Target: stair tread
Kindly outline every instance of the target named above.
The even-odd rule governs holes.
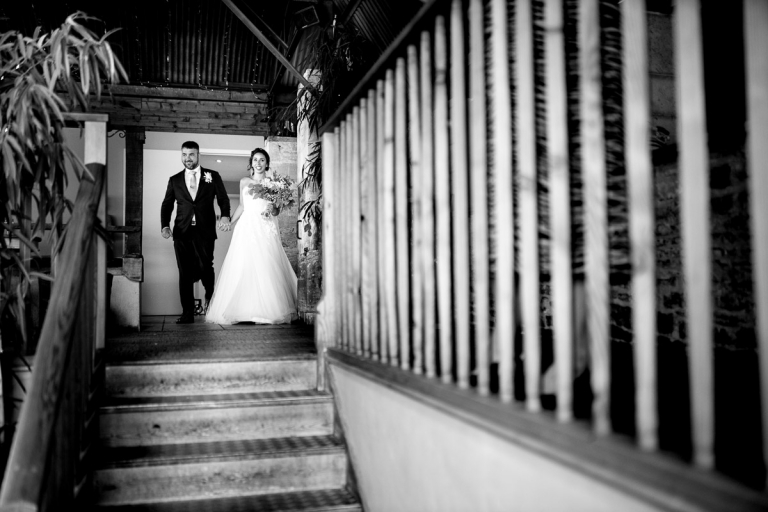
[[[209,408],[214,407],[230,407],[236,405],[274,405],[283,403],[302,402],[302,403],[332,400],[332,394],[312,389],[300,390],[271,391],[255,392],[182,395],[136,396],[116,396],[106,397],[100,411],[107,413],[123,410],[158,409],[201,407]]]
[[[315,360],[317,356],[316,352],[297,352],[285,353],[276,350],[274,353],[263,355],[259,354],[255,355],[221,356],[212,358],[188,357],[179,357],[171,360],[159,358],[151,359],[111,359],[106,364],[106,368],[115,367],[148,366],[168,365],[197,364],[205,365],[229,363],[287,362]]]
[[[96,512],[248,512],[253,511],[263,512],[294,511],[298,512],[347,511],[354,511],[361,510],[360,502],[347,489],[321,489],[308,491],[255,495],[193,500],[163,502],[99,507]]]
[[[103,448],[99,456],[98,467],[102,469],[125,467],[135,467],[202,462],[295,456],[315,454],[343,452],[344,447],[341,441],[333,436],[293,436],[291,437],[199,442],[195,443],[169,444]]]
[[[204,362],[234,360],[259,360],[281,358],[285,359],[317,356],[311,327],[286,326],[282,328],[269,329],[253,328],[238,330],[207,330],[185,329],[174,331],[128,333],[111,336],[105,351],[106,360],[110,364],[121,362],[159,362],[172,364],[178,362]]]

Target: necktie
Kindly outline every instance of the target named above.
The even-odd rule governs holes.
[[[196,193],[196,173],[192,171],[188,174],[189,179],[188,180],[188,185],[190,194],[194,200]]]

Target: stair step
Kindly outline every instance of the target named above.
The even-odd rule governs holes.
[[[288,359],[238,360],[229,361],[225,360],[169,363],[165,362],[152,362],[111,364],[106,367],[106,396],[145,396],[209,394],[225,392],[254,392],[296,390],[312,388],[316,383],[316,361],[313,354],[305,357]]]
[[[347,489],[321,489],[312,491],[218,498],[210,499],[175,501],[144,504],[105,506],[99,507],[93,512],[286,512],[290,511],[301,512],[361,512],[362,508],[358,500]]]
[[[249,496],[337,488],[345,487],[347,459],[343,445],[332,436],[309,436],[251,440],[109,448],[102,450],[99,466],[94,475],[94,490],[98,505],[127,505],[133,503],[151,503],[160,501],[191,500],[241,496]]]
[[[330,394],[309,389],[298,391],[290,391],[209,395],[153,397],[110,397],[101,409],[100,422],[101,446],[125,446],[181,444],[203,441],[218,441],[267,438],[274,437],[330,435],[333,430],[333,400]]]

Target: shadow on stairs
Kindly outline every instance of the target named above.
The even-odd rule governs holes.
[[[316,390],[316,357],[311,328],[303,326],[212,326],[200,323],[164,328],[150,322],[146,332],[113,336],[107,341],[105,394],[100,411],[100,449],[93,481],[94,510],[101,511],[324,511],[361,511],[363,507],[349,484],[347,452],[341,437],[335,434],[333,395]]]

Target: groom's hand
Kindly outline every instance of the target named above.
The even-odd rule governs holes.
[[[220,230],[225,231],[229,231],[231,226],[229,217],[222,217],[220,221],[218,226]]]
[[[172,233],[169,227],[163,227],[161,231],[161,235],[166,239],[170,238],[172,235]]]

